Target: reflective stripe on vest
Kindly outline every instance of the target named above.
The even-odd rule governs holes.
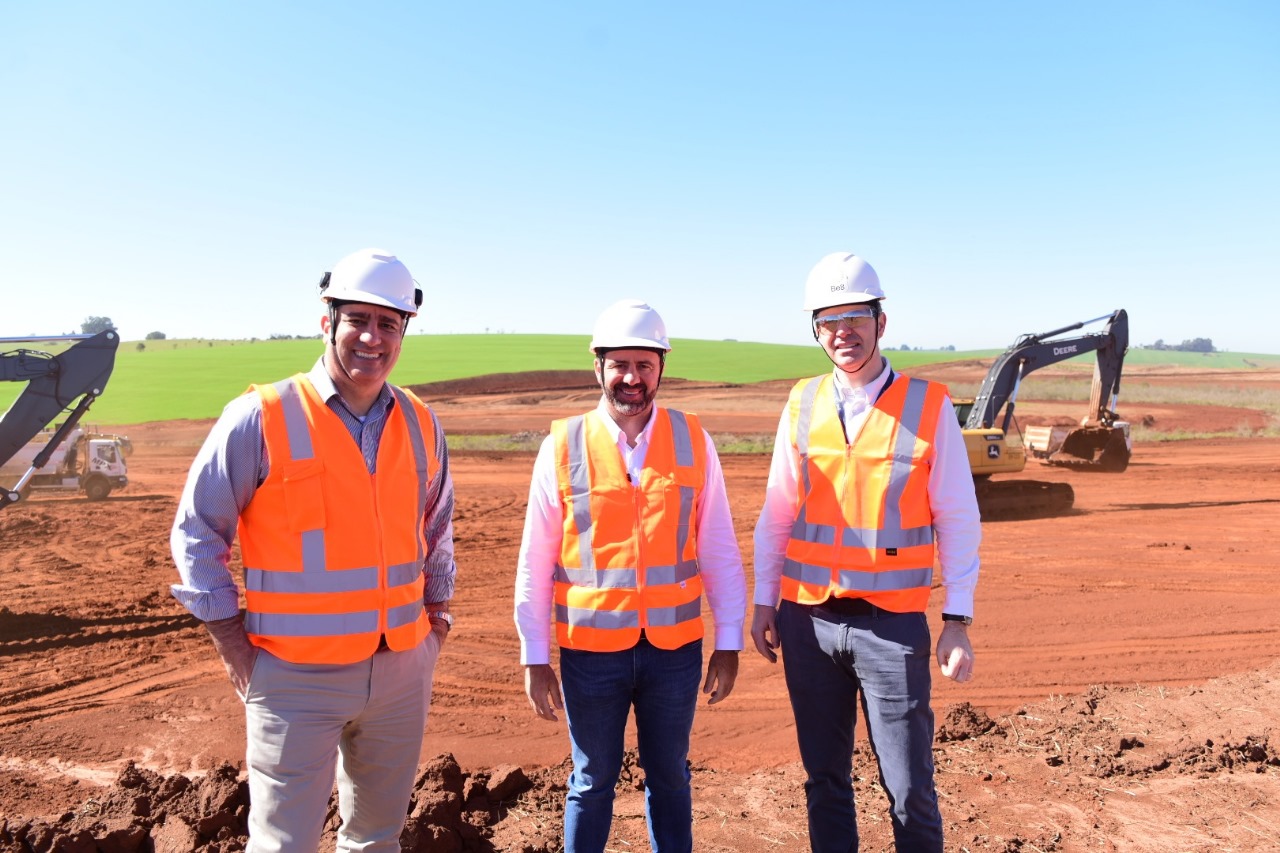
[[[782,597],[805,604],[819,603],[832,595],[865,598],[882,608],[900,612],[923,611],[928,601],[935,551],[927,491],[928,455],[933,443],[944,385],[898,376],[875,403],[852,445],[846,439],[831,374],[797,382],[790,399],[791,439],[800,458],[801,498],[783,567]]]
[[[557,640],[564,647],[597,651],[613,651],[633,647],[642,628],[650,642],[662,648],[675,648],[702,637],[701,604],[702,585],[696,558],[695,507],[705,476],[705,445],[696,415],[658,408],[639,484],[630,483],[621,452],[598,412],[553,422],[559,483],[565,520],[560,561],[555,570]]]
[[[422,526],[429,484],[439,467],[434,455],[435,429],[430,413],[416,397],[393,386],[396,404],[388,413],[378,451],[376,474],[370,476],[362,452],[336,414],[329,410],[306,378],[300,376],[255,389],[263,401],[263,434],[270,463],[269,474],[242,515],[240,535],[245,568],[246,628],[253,642],[284,659],[300,663],[347,663],[369,657],[384,634],[389,648],[402,650],[414,647],[430,628],[421,600],[426,546]]]

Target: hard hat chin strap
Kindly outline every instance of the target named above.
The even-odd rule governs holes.
[[[604,362],[610,350],[606,348],[598,348],[596,351],[596,357],[598,381],[602,388],[604,388]],[[666,352],[654,349],[652,351],[659,355],[660,361],[659,374],[657,382],[654,389],[655,394],[659,389],[665,373],[665,360]]]
[[[328,315],[330,323],[330,343],[336,344],[336,330],[338,323],[338,312],[343,306],[357,302],[354,300],[330,300],[326,303],[328,307]],[[402,339],[406,336],[410,315],[402,311],[396,311],[402,317],[401,335]],[[358,303],[361,304],[373,304],[371,303]]]
[[[330,343],[336,347],[336,331],[338,320],[338,308],[335,302],[331,301],[327,303],[328,308]]]

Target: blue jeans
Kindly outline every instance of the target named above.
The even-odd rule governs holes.
[[[859,692],[873,751],[879,764],[881,782],[889,800],[896,850],[902,853],[943,853],[942,823],[937,804],[932,749],[935,722],[930,706],[930,634],[924,613],[893,613],[877,609],[871,615],[844,615],[783,601],[777,618],[786,680],[796,722],[799,748],[808,777],[806,787],[811,849],[817,853],[851,853],[859,849],[851,771]]]
[[[614,789],[621,771],[624,749],[624,732],[630,708],[635,707],[639,760],[645,775],[645,810],[653,853],[689,853],[692,849],[692,806],[687,754],[702,670],[702,640],[671,650],[656,648],[642,637],[636,647],[618,652],[592,652],[569,649],[560,650],[561,681],[574,767],[570,777],[565,812],[565,853],[599,853],[605,849],[613,814]]]

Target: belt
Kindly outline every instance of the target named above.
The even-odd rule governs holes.
[[[864,598],[833,597],[813,606],[827,612],[845,616],[871,616],[882,610]]]

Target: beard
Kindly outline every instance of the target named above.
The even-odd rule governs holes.
[[[616,385],[603,387],[606,399],[613,409],[622,415],[630,417],[642,414],[651,406],[656,396],[657,388],[651,389],[644,385],[633,386],[641,388],[641,397],[637,400],[621,400],[617,394],[617,389],[621,383]]]

